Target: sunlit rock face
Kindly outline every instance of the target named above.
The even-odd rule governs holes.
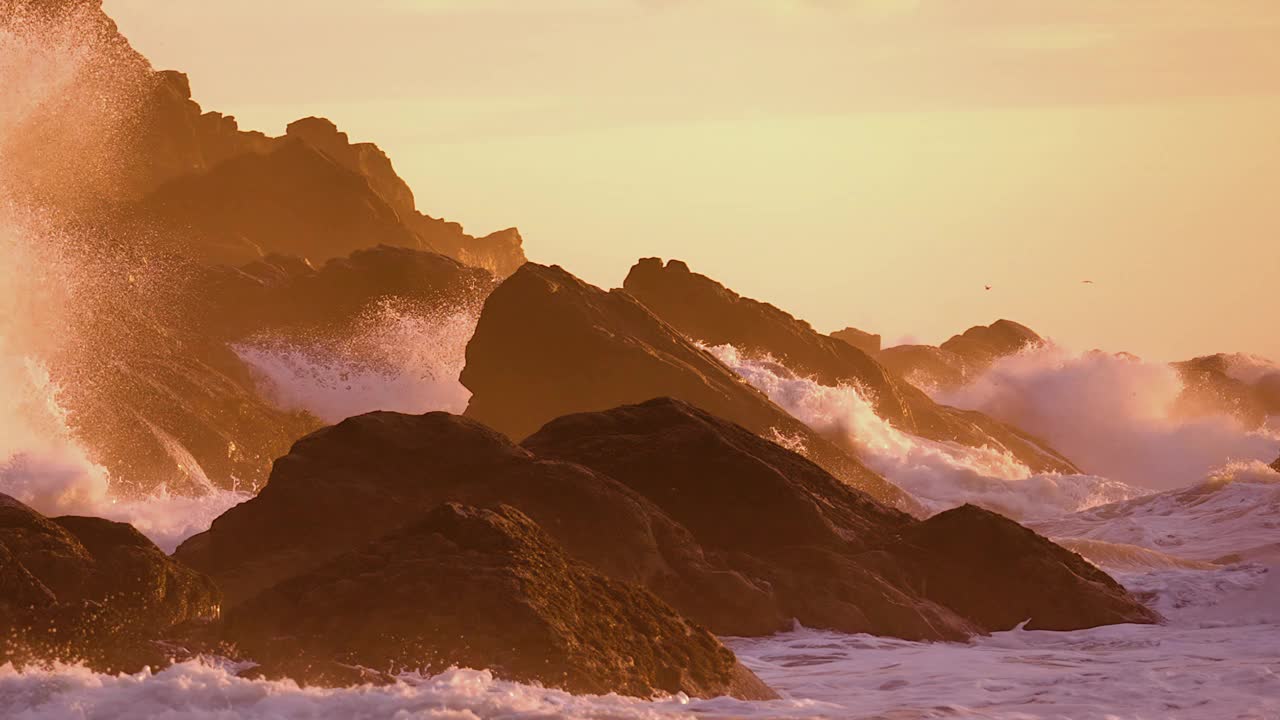
[[[123,235],[158,234],[168,236],[174,249],[204,261],[243,264],[273,253],[298,255],[319,263],[378,243],[433,250],[504,277],[524,262],[521,236],[512,228],[477,238],[464,232],[460,225],[419,213],[409,186],[396,174],[389,158],[373,143],[353,143],[328,119],[310,117],[293,122],[280,138],[240,129],[235,118],[203,109],[193,99],[188,77],[178,71],[156,71],[129,44],[96,1],[4,0],[5,24],[28,56],[20,59],[31,86],[17,88],[27,102],[10,99],[18,108],[0,136],[1,174],[20,179],[21,195],[31,202],[83,217]]]
[[[746,356],[768,356],[790,370],[828,386],[855,384],[872,400],[877,414],[904,431],[934,440],[955,441],[969,446],[1003,448],[1035,472],[1078,472],[1072,463],[1043,442],[978,412],[962,411],[935,403],[926,394],[858,347],[815,331],[806,323],[771,305],[743,297],[706,276],[691,272],[685,263],[648,258],[634,265],[623,287],[665,321],[691,339],[710,346],[731,345]],[[986,358],[1039,338],[1022,326],[1002,321],[964,340],[970,354]]]
[[[134,671],[154,663],[163,663],[165,649],[155,643],[175,626],[183,622],[216,618],[221,595],[209,578],[174,561],[130,525],[91,517],[46,517],[6,495],[0,494],[0,621],[5,629],[0,639],[0,662],[82,661],[101,671]]]
[[[870,355],[874,356],[880,352],[882,339],[880,335],[871,333],[852,327],[830,333],[831,337],[844,342]]]
[[[877,358],[901,377],[922,388],[944,390],[953,389],[973,380],[999,359],[1044,346],[1045,340],[1029,328],[1013,321],[1002,319],[987,326],[974,326],[937,346],[908,344],[883,349]]]
[[[780,438],[802,447],[808,457],[832,473],[886,503],[905,509],[917,509],[913,500],[835,444],[810,429],[739,378],[734,372],[624,291],[607,292],[586,283],[556,265],[549,267],[528,263],[494,290],[486,301],[470,344],[460,381],[473,393],[465,414],[520,440],[550,420],[566,413],[599,410],[665,396],[683,400],[739,424],[762,436]]]

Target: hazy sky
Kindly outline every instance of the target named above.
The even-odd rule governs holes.
[[[773,302],[827,331],[852,324],[887,336],[936,342],[970,325],[1009,316],[1078,349],[1101,347],[1170,359],[1226,349],[1280,355],[1280,3],[1274,0],[224,0],[105,0],[124,32],[157,66],[187,71],[201,105],[237,116],[243,126],[278,134],[289,120],[314,113],[332,118],[356,140],[372,140],[386,149],[428,213],[460,221],[476,235],[511,225],[521,228],[531,260],[562,265],[593,283],[614,288],[638,256],[677,257],[744,294]]]

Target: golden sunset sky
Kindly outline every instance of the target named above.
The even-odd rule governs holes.
[[[744,294],[775,303],[827,332],[851,324],[899,340],[936,342],[971,325],[1008,316],[1081,351],[1098,346],[1167,360],[1218,351],[1247,351],[1280,357],[1280,3],[1274,0],[720,0],[105,0],[130,41],[159,67],[186,70],[202,106],[237,116],[243,127],[278,134],[294,118],[315,114],[332,118],[357,141],[374,141],[388,152],[427,213],[460,221],[475,235],[513,225],[521,228],[531,260],[562,265],[592,283],[615,288],[638,256],[676,257]]]

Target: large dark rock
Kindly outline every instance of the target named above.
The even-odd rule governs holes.
[[[373,189],[367,180],[303,141],[288,138],[266,153],[241,155],[203,173],[178,177],[151,194],[138,209],[143,218],[158,221],[186,252],[207,262],[237,265],[251,262],[269,253],[304,256],[316,263],[347,255],[361,248],[379,244],[428,249],[424,242],[400,221],[399,216]]]
[[[1003,630],[1031,617],[1036,628],[1069,629],[1119,622],[1151,622],[1156,618],[1106,575],[1079,557],[1000,515],[969,506],[920,522],[878,505],[794,453],[682,403],[658,399],[644,405],[555,419],[524,444],[539,455],[573,461],[618,479],[650,499],[691,530],[703,547],[735,556],[753,555],[757,568],[780,594],[791,591],[791,609],[810,601],[809,613],[850,599],[881,632],[911,636],[910,622],[926,619],[942,634],[949,618],[928,614],[929,601],[984,630]],[[903,601],[911,604],[913,618],[890,614]]]
[[[448,500],[490,507],[506,502],[531,516],[573,554],[613,578],[644,584],[678,607],[701,601],[718,605],[739,625],[780,627],[782,622],[764,591],[716,572],[686,531],[643,497],[613,480],[576,465],[539,459],[498,433],[469,420],[442,412],[416,416],[381,412],[351,418],[299,440],[290,453],[276,462],[270,481],[258,496],[222,514],[207,532],[191,538],[178,549],[176,557],[215,576],[232,606],[273,584],[370,541]]]
[[[1276,472],[1280,473],[1280,457],[1278,457],[1277,460],[1272,463],[1270,467],[1276,471]]]
[[[327,668],[337,663],[375,668],[390,673],[414,670],[438,672],[453,666],[485,668],[506,679],[538,683],[579,693],[618,693],[643,697],[680,692],[699,697],[730,695],[748,700],[777,697],[706,630],[690,623],[645,589],[607,578],[568,556],[526,515],[506,505],[493,512],[446,503],[398,530],[265,591],[237,607],[228,617],[227,634],[247,655],[300,681],[312,680],[311,667]]]
[[[908,586],[926,598],[950,608],[986,629],[1005,629],[1026,621],[1027,630],[1071,630],[1116,623],[1150,623],[1160,620],[1157,614],[1139,604],[1120,584],[1085,559],[1005,517],[972,505],[966,505],[939,514],[906,530],[887,551],[889,566],[900,572]]]
[[[977,631],[1006,629],[929,598],[894,559],[894,549],[918,521],[879,504],[797,454],[681,401],[658,399],[636,406],[570,416],[551,422],[520,448],[501,434],[466,419],[438,412],[415,416],[379,412],[352,418],[300,440],[275,466],[270,482],[256,497],[222,514],[208,531],[183,543],[175,557],[215,577],[233,608],[265,590],[321,566],[419,518],[423,512],[449,501],[493,509],[508,504],[533,519],[570,555],[612,579],[644,586],[689,618],[721,634],[758,635],[784,630],[796,619],[807,626],[924,639],[958,639]],[[1068,588],[1078,627],[1112,621],[1090,589],[1063,580],[1074,570],[1051,553],[1035,566],[1047,587]],[[1024,593],[1024,575],[1004,575],[994,566],[980,577],[987,586]],[[1013,551],[1046,555],[1046,547],[1031,543]],[[1131,598],[1133,621],[1148,617]]]
[[[623,287],[661,318],[688,337],[711,346],[731,345],[750,356],[770,356],[794,372],[812,377],[823,385],[855,384],[866,390],[878,414],[900,429],[931,439],[1007,450],[1035,472],[1078,472],[1074,465],[1041,440],[977,412],[964,411],[937,404],[921,390],[902,379],[855,345],[814,331],[810,325],[769,304],[742,297],[708,277],[691,272],[683,262],[647,258],[634,265]],[[969,331],[984,343],[1004,349],[1013,345],[1021,327],[1003,320],[982,332]]]
[[[625,292],[607,292],[586,283],[557,266],[549,267],[528,263],[494,290],[486,301],[467,351],[461,381],[473,394],[465,414],[518,440],[530,434],[551,419],[570,413],[599,410],[665,396],[681,399],[766,437],[787,438],[803,446],[806,455],[833,474],[889,504],[915,510],[914,501],[836,445],[812,431]]]
[[[0,627],[5,628],[0,641],[0,662],[83,661],[100,670],[133,670],[164,659],[164,650],[156,643],[174,626],[189,621],[212,619],[218,615],[220,596],[212,580],[173,561],[130,525],[91,517],[47,518],[6,495],[0,494]]]

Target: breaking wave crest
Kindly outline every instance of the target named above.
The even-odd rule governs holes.
[[[1077,538],[1138,546],[1194,560],[1215,561],[1256,561],[1280,563],[1280,474],[1259,462],[1231,464],[1215,472],[1205,482],[1186,488],[1172,490],[1127,501],[1098,507],[1065,517],[1033,523],[1033,527],[1043,534],[1057,538]]]
[[[309,340],[261,338],[235,346],[236,353],[259,375],[261,389],[282,409],[307,411],[326,422],[336,422],[354,415],[377,410],[417,413],[438,410],[460,413],[465,409],[471,393],[457,380],[465,363],[465,349],[478,320],[479,307],[471,307],[430,310],[384,302],[368,309],[357,321],[355,331],[347,337]]]
[[[221,720],[227,718],[308,718],[312,720],[346,720],[350,718],[396,718],[402,720],[477,720],[481,718],[631,720],[655,718],[736,717],[810,717],[828,715],[835,707],[812,701],[743,702],[727,698],[694,701],[682,695],[653,701],[615,696],[576,696],[560,691],[494,679],[490,672],[463,669],[451,670],[432,677],[405,675],[397,683],[384,687],[360,686],[338,689],[300,688],[291,681],[248,680],[236,677],[232,666],[189,660],[156,673],[114,676],[94,673],[82,667],[61,665],[45,670],[14,671],[11,666],[0,667],[0,716],[50,720],[72,717],[99,719],[126,717],[180,717],[195,720]]]
[[[919,499],[932,512],[972,502],[1016,518],[1051,517],[1140,495],[1142,491],[1123,483],[1096,476],[1035,473],[1007,452],[986,447],[975,448],[957,443],[928,440],[900,431],[875,413],[874,408],[857,386],[825,386],[812,379],[793,375],[771,358],[748,358],[731,346],[718,346],[708,350],[742,377],[799,420],[821,433],[835,436],[851,445],[864,463]]]
[[[955,390],[935,394],[935,399],[946,404],[983,412],[1041,437],[1086,471],[1145,488],[1165,489],[1197,482],[1229,461],[1270,461],[1280,454],[1280,434],[1275,427],[1254,431],[1244,429],[1236,419],[1223,415],[1195,418],[1179,418],[1173,410],[1184,385],[1175,369],[1166,364],[1147,362],[1131,356],[1094,352],[1079,355],[1052,346],[1000,359],[973,382]]]

